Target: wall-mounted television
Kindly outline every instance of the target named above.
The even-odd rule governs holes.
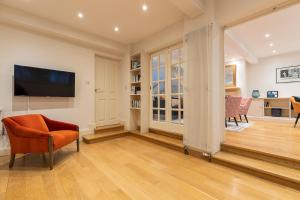
[[[37,96],[60,97],[75,97],[75,73],[55,70],[31,67],[18,65],[14,65],[14,96]]]

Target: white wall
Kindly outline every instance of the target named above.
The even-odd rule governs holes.
[[[54,119],[75,123],[79,125],[82,131],[87,131],[90,123],[94,123],[94,68],[95,56],[93,51],[56,40],[41,36],[17,30],[2,26],[0,26],[0,101],[0,105],[3,109],[3,115],[5,116],[29,113],[40,113]],[[27,65],[37,67],[46,67],[52,69],[71,71],[76,73],[76,98],[39,97],[30,97],[29,108],[27,103],[28,97],[14,97],[13,92],[13,74],[14,64]]]
[[[240,87],[240,91],[239,95],[245,97],[248,95],[247,82],[247,65],[245,60],[243,59],[233,61],[227,62],[226,61],[225,65],[236,65],[236,85],[239,89]]]
[[[285,54],[264,58],[259,59],[259,63],[253,65],[249,64],[247,68],[248,95],[251,96],[252,90],[256,89],[260,90],[261,97],[267,97],[267,91],[273,90],[279,92],[279,97],[300,96],[300,82],[288,83],[284,83],[276,84],[276,68],[281,67],[295,66],[300,64],[300,52],[295,52],[293,53]]]
[[[123,58],[120,62],[120,76],[119,74],[120,79],[118,83],[119,83],[119,92],[120,90],[119,97],[120,119],[124,123],[125,127],[125,129],[129,130],[130,124],[129,126],[130,108],[130,96],[129,98],[130,90],[130,86],[129,88],[130,81],[129,79],[130,75],[129,71],[130,67],[130,58],[129,49]]]

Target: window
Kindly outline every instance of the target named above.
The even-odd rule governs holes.
[[[183,110],[183,104],[184,100],[183,95],[183,75],[184,71],[183,66],[182,51],[182,47],[176,46],[176,47],[164,50],[154,54],[151,57],[151,109],[152,115],[151,120],[155,122],[168,122],[174,124],[183,124],[184,115]]]

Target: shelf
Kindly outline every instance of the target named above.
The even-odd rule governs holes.
[[[263,107],[266,109],[273,109],[271,108],[278,109],[289,110],[289,108],[287,107]]]
[[[141,84],[141,82],[131,82],[131,84]]]
[[[129,94],[132,96],[141,96],[141,94]]]
[[[140,110],[140,108],[135,108],[131,107],[132,110]]]
[[[238,91],[241,89],[238,87],[225,87],[225,91],[227,92]]]
[[[141,69],[141,67],[133,69],[130,69],[131,73],[132,72],[140,71]]]

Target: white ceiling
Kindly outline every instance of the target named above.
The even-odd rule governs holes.
[[[185,14],[168,0],[2,0],[1,3],[7,6],[13,7],[35,15],[41,17],[61,23],[83,31],[106,37],[107,38],[127,44],[136,42],[161,30],[167,26],[171,25],[183,19]],[[141,7],[144,2],[146,2],[149,8],[148,12],[142,12]],[[77,17],[78,12],[82,12],[84,16],[83,20]],[[114,26],[118,26],[120,30],[119,34],[113,31]]]
[[[291,52],[300,51],[300,4],[296,5],[256,19],[239,25],[231,28],[227,30],[227,33],[225,33],[225,60],[236,59],[243,57],[245,58],[245,54],[253,57],[259,58],[282,54]],[[270,38],[265,38],[266,33],[270,34]],[[232,46],[232,37],[236,44]],[[268,45],[272,42],[275,46],[271,47]],[[276,55],[271,51],[276,50]]]

